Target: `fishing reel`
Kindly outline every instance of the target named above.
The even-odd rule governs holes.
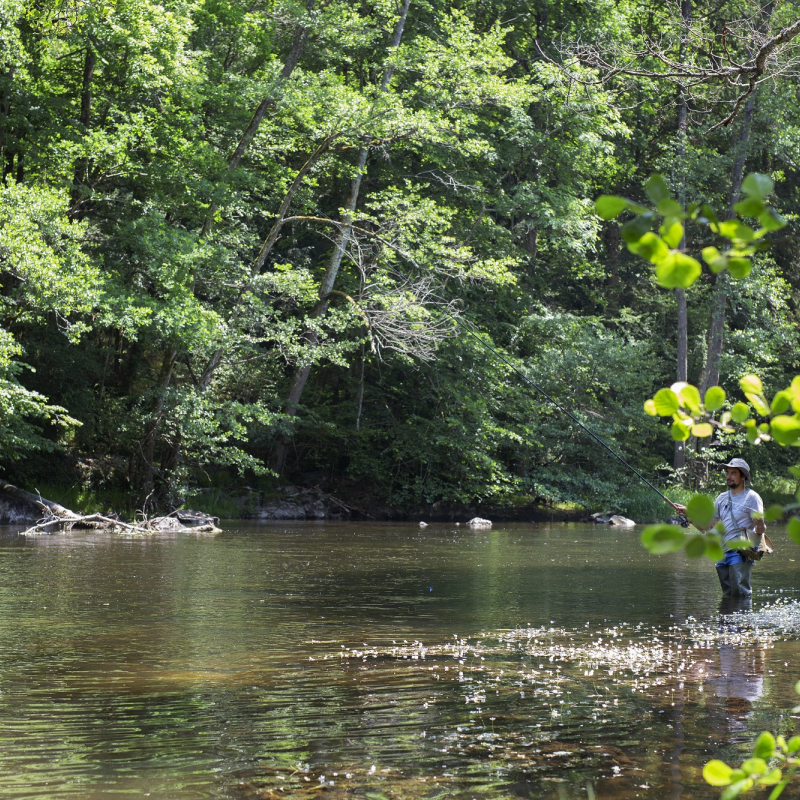
[[[689,520],[685,517],[684,516],[680,516],[678,517],[680,526],[684,528],[689,528],[690,524]]]

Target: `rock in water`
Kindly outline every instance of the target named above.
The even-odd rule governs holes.
[[[617,526],[626,527],[633,527],[637,524],[632,520],[620,515],[614,515],[609,518],[609,524]]]
[[[419,526],[420,528],[424,528],[428,527],[428,524],[426,522],[422,521],[419,522]]]
[[[489,520],[483,519],[479,517],[475,517],[466,523],[468,527],[479,529],[490,529],[492,526],[492,522]]]

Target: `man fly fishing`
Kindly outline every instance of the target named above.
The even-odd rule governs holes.
[[[766,529],[763,513],[763,502],[761,497],[747,485],[751,479],[749,464],[741,458],[733,458],[729,463],[722,465],[726,471],[727,491],[720,493],[714,502],[715,514],[708,528],[701,530],[709,530],[721,521],[724,527],[722,541],[725,557],[715,565],[724,597],[747,598],[751,596],[751,574],[753,562],[761,558],[758,546],[753,544],[753,538],[757,542]],[[678,504],[671,504],[681,516],[686,517],[686,507]],[[745,549],[730,547],[734,542],[741,543],[748,542]]]

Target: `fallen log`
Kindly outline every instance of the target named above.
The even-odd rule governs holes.
[[[35,524],[23,531],[21,535],[32,535],[66,533],[76,529],[104,530],[108,532],[141,535],[169,532],[220,533],[218,526],[219,518],[199,512],[184,510],[176,510],[167,515],[149,518],[144,516],[131,523],[124,522],[115,516],[99,514],[80,514],[57,503],[21,489],[4,481],[0,481],[0,493],[38,509],[43,515]]]

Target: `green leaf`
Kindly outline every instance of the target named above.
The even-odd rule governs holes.
[[[704,405],[708,411],[717,411],[723,407],[726,397],[724,390],[718,386],[711,386],[706,392],[704,398]]]
[[[758,219],[763,228],[767,231],[773,231],[781,229],[787,225],[787,221],[773,209],[769,208],[762,213],[758,215]]]
[[[754,757],[761,759],[768,760],[772,758],[774,754],[776,745],[774,736],[768,732],[762,732],[759,736],[754,747],[753,752]],[[766,764],[764,764],[764,768],[756,771],[762,772],[766,771]],[[743,764],[743,767],[747,773],[747,770]]]
[[[707,763],[703,768],[703,777],[711,786],[728,786],[731,782],[731,778],[732,768],[720,760],[715,759]]]
[[[789,755],[790,754],[800,750],[800,736],[794,736],[789,739],[787,745]],[[800,693],[800,690],[797,691]]]
[[[737,220],[729,220],[719,223],[717,226],[720,234],[731,241],[750,242],[755,238],[755,231],[750,227]]]
[[[673,423],[670,429],[672,439],[676,441],[686,441],[691,434],[691,425],[677,420],[673,422]]]
[[[664,241],[656,234],[650,230],[642,235],[640,239],[636,242],[629,243],[628,247],[630,251],[654,264],[657,263],[669,255],[669,249]]]
[[[775,522],[782,519],[784,511],[783,506],[779,504],[773,504],[766,508],[764,517],[767,522]]]
[[[754,406],[756,412],[762,416],[770,416],[770,408],[766,403],[764,398],[759,394],[747,393],[746,397],[750,403]]]
[[[668,228],[664,225],[661,225],[660,232],[665,243],[671,248],[677,248],[682,240],[684,233],[684,227],[679,221],[673,221]]]
[[[770,410],[773,415],[781,414],[789,408],[791,404],[791,395],[787,392],[782,390],[776,393],[770,406]]]
[[[650,200],[656,205],[665,200],[670,199],[670,194],[669,189],[663,177],[659,174],[655,173],[648,180],[645,184],[645,191]]]
[[[760,379],[757,375],[751,374],[745,376],[740,379],[739,384],[743,392],[761,394],[763,393],[763,386]]]
[[[756,444],[759,438],[759,434],[758,430],[754,427],[750,427],[746,430],[745,435],[746,439],[750,445]]]
[[[737,402],[731,409],[731,416],[734,421],[738,423],[743,423],[750,417],[750,409],[745,403]]]
[[[758,780],[758,784],[762,786],[769,786],[777,784],[782,780],[782,773],[780,769],[774,768],[769,771],[760,778]]]
[[[661,524],[647,527],[643,532],[641,536],[642,543],[649,552],[656,555],[660,555],[668,553],[675,552],[683,547],[687,537],[679,527],[672,525]]]
[[[774,185],[773,180],[767,176],[759,173],[751,173],[747,175],[742,184],[742,191],[749,196],[763,200],[773,191]]]
[[[800,518],[796,517],[792,517],[789,521],[787,527],[787,532],[789,536],[795,544],[800,544]]]
[[[707,204],[703,204],[700,210],[700,212],[697,218],[699,222],[706,222],[715,225],[718,223],[718,218],[715,212],[711,206]]]
[[[791,417],[783,415],[773,417],[771,421],[772,433],[773,438],[780,444],[786,446],[793,446],[798,444],[800,439],[800,414]]]
[[[706,557],[715,562],[721,561],[724,557],[724,551],[721,545],[721,537],[717,534],[713,533],[706,535],[706,549],[705,553]]]
[[[764,757],[754,757],[743,761],[741,768],[747,775],[760,775],[768,771],[768,767]],[[761,742],[762,737],[766,734],[762,733],[758,741]],[[774,751],[774,738],[773,741],[773,747],[771,752]],[[771,738],[771,734],[767,734]],[[756,746],[758,748],[758,742]]]
[[[800,478],[800,467],[796,466],[790,466],[789,468],[788,466],[788,471],[795,477]]]
[[[758,217],[765,209],[765,205],[762,200],[756,197],[750,197],[738,202],[734,206],[734,211],[741,216],[745,216]]]
[[[660,214],[665,217],[679,217],[683,215],[683,208],[679,203],[671,198],[665,198],[657,203],[657,209]]]
[[[664,388],[655,393],[653,400],[656,412],[660,416],[672,416],[679,408],[679,400],[677,395],[670,389]]]
[[[719,800],[733,800],[742,793],[752,788],[755,782],[750,778],[745,778],[740,780],[739,780],[727,787],[722,793]]]
[[[701,557],[705,554],[706,546],[705,536],[701,535],[695,535],[686,544],[686,553],[689,558],[697,558]]]
[[[621,229],[621,235],[628,245],[635,244],[646,233],[651,230],[652,224],[652,214],[648,213],[637,217],[625,223]]]
[[[658,412],[656,409],[655,402],[651,399],[647,399],[644,404],[644,410],[648,415],[653,416],[658,416]]]
[[[700,528],[707,528],[714,516],[715,511],[713,501],[704,495],[696,494],[689,501],[686,508],[689,519]]]
[[[701,439],[711,437],[713,434],[713,428],[711,424],[707,423],[700,423],[693,426],[691,430],[692,435]]]
[[[688,288],[695,282],[702,272],[701,264],[695,259],[683,253],[677,252],[669,254],[656,264],[656,276],[660,284],[666,288]]]
[[[701,414],[701,403],[699,391],[694,385],[687,384],[682,387],[678,393],[679,400],[684,407],[694,414]]]
[[[605,220],[611,220],[615,218],[624,210],[628,208],[628,201],[621,197],[609,195],[601,195],[595,202],[595,209],[598,216]]]
[[[752,269],[752,264],[750,260],[746,258],[727,258],[727,268],[732,277],[739,279],[746,278],[750,273]]]

